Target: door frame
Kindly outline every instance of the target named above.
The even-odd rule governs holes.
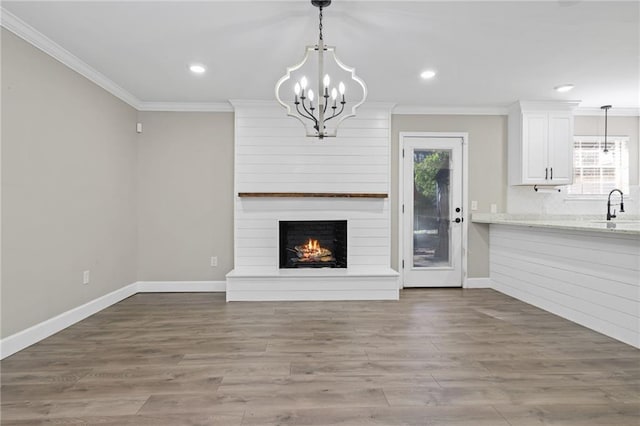
[[[467,132],[399,132],[398,171],[398,207],[397,205],[398,223],[397,231],[398,239],[398,266],[400,289],[404,288],[404,269],[402,264],[404,252],[404,215],[403,211],[404,197],[404,162],[403,151],[405,147],[405,138],[451,138],[462,139],[462,237],[461,258],[462,276],[462,288],[466,288],[467,284],[468,222],[469,222],[468,205],[468,165],[469,161],[468,154],[468,141],[469,137]]]

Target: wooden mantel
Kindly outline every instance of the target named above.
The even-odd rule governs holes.
[[[296,192],[241,192],[237,194],[240,197],[260,197],[264,198],[268,197],[277,198],[388,198],[388,193],[318,193]]]

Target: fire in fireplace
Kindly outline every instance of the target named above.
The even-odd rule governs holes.
[[[280,243],[279,247],[280,268],[347,268],[347,220],[344,221],[279,221],[279,228]]]

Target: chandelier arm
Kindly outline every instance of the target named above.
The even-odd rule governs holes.
[[[318,121],[314,114],[308,110],[303,101],[302,103],[301,103],[304,110],[310,117],[306,117],[313,120],[316,126],[318,125]]]
[[[341,103],[341,106],[342,104],[340,111],[336,113],[334,110],[334,114],[330,117],[324,120],[327,121],[335,117],[340,115],[344,111],[344,107],[346,103]]]
[[[300,111],[299,107],[299,103],[298,103],[294,105],[296,105],[296,110],[300,116],[306,118],[310,120],[315,120],[314,117],[307,115]],[[303,106],[304,108],[304,105]]]

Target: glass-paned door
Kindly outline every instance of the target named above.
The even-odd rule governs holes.
[[[462,286],[461,258],[462,201],[462,138],[451,138],[405,137],[404,142],[404,238],[404,287],[429,287]]]

